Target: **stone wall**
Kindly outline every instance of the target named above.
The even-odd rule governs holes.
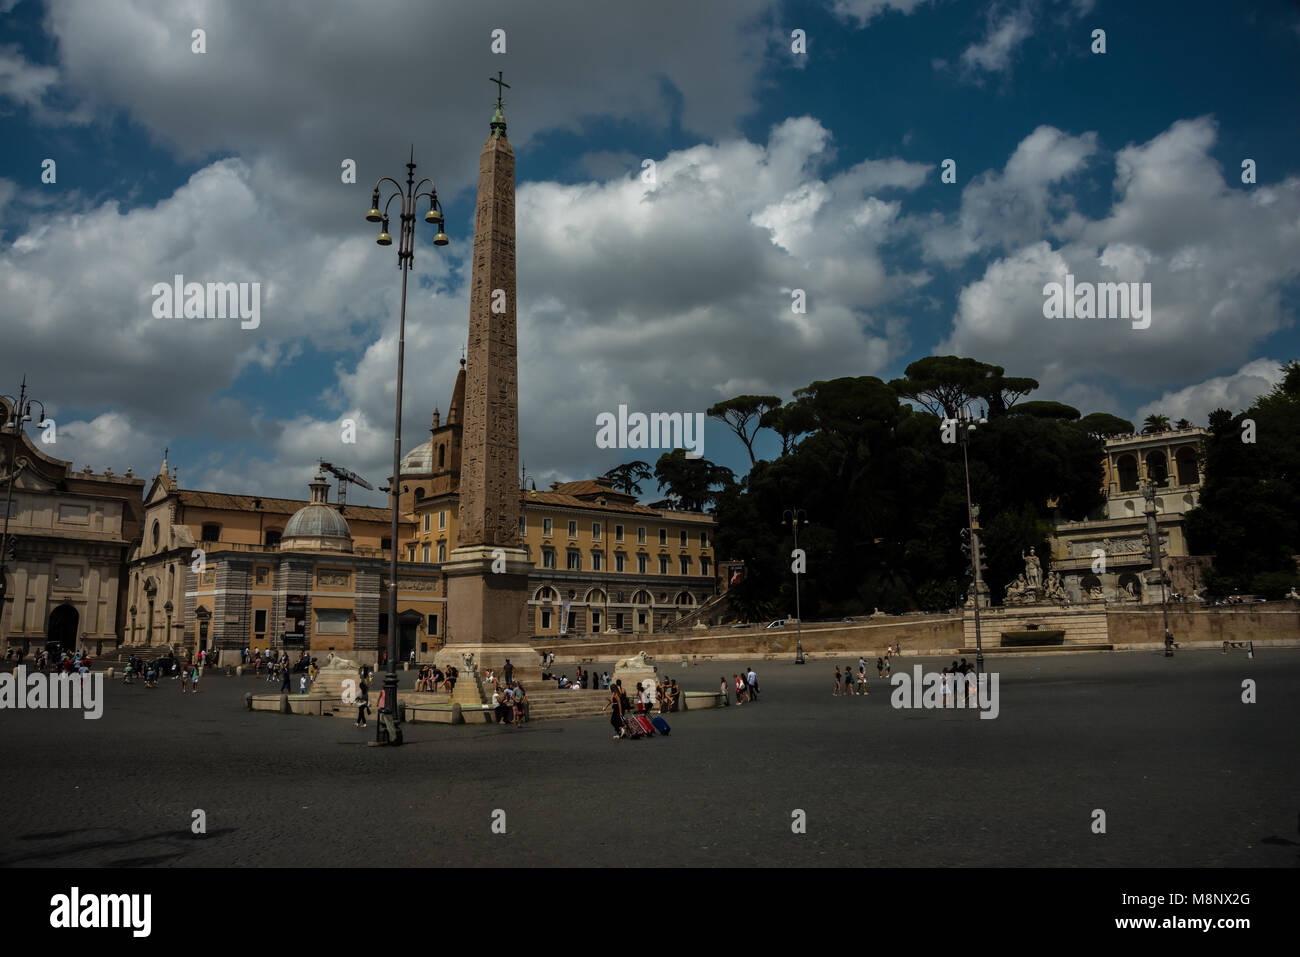
[[[665,660],[695,655],[730,656],[740,657],[771,654],[794,655],[796,648],[796,628],[789,626],[783,629],[719,629],[699,630],[687,635],[647,635],[620,637],[593,636],[589,641],[537,642],[538,649],[554,652],[558,660],[572,661],[585,657],[607,660],[632,656],[640,651]],[[904,655],[956,649],[963,644],[962,618],[950,616],[891,616],[878,621],[835,624],[804,625],[802,632],[804,654],[822,656],[839,653],[881,655],[889,644],[901,645]]]
[[[1178,643],[1208,642],[1216,644],[1226,641],[1264,641],[1300,638],[1300,602],[1290,600],[1218,607],[1201,607],[1177,604],[1170,605],[1169,626]],[[1116,646],[1163,643],[1164,624],[1161,606],[1147,606],[1115,608],[1107,614],[1111,640]]]

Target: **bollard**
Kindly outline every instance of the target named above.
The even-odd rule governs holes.
[[[235,672],[236,676],[242,676],[244,671],[243,665],[235,667]]]
[[[285,714],[291,713],[291,709],[289,705],[289,698],[288,694],[282,692],[280,696],[280,713]]]
[[[461,706],[459,702],[453,702],[451,710],[451,723],[454,725],[463,724],[464,722]]]
[[[106,670],[106,680],[112,680],[114,676],[115,670],[111,667]]]

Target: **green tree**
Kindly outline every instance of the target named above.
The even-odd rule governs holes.
[[[1063,419],[1069,421],[1079,420],[1080,416],[1079,410],[1071,406],[1053,401],[1032,401],[1021,403],[1011,410],[1011,414],[1028,415],[1043,418]]]
[[[929,356],[911,363],[905,370],[904,377],[892,381],[890,385],[900,396],[916,401],[933,414],[952,418],[972,401],[983,400],[990,416],[1002,414],[1012,407],[1017,400],[1037,388],[1039,384],[1035,379],[1006,377],[1003,367],[955,356]]]
[[[1168,416],[1161,414],[1152,414],[1147,416],[1143,423],[1142,434],[1151,434],[1168,431],[1170,430],[1170,420]]]
[[[1104,438],[1108,438],[1117,435],[1126,435],[1135,432],[1133,423],[1108,413],[1096,412],[1085,416],[1080,420],[1080,424],[1088,434]]]
[[[764,414],[781,406],[781,399],[777,396],[741,395],[718,403],[709,408],[706,414],[711,417],[723,422],[744,444],[753,466],[756,461],[753,446],[754,438],[762,423]]]
[[[626,493],[640,496],[642,492],[640,483],[650,478],[653,474],[650,465],[645,461],[635,460],[608,470],[602,477],[610,481],[613,488]]]
[[[690,511],[702,511],[716,499],[714,488],[734,483],[734,475],[731,470],[714,464],[705,459],[687,457],[686,450],[678,448],[662,454],[656,464],[654,474],[660,490],[667,489],[669,497],[677,508]]]

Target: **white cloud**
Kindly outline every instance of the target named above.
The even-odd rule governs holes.
[[[1230,375],[1215,377],[1172,392],[1166,392],[1158,399],[1146,404],[1136,411],[1134,421],[1139,423],[1151,414],[1165,414],[1174,422],[1184,418],[1199,426],[1207,426],[1210,413],[1219,408],[1224,408],[1235,414],[1247,408],[1256,398],[1272,389],[1283,377],[1282,362],[1273,359],[1263,358],[1249,362]]]
[[[858,27],[865,27],[875,18],[891,11],[906,15],[912,13],[928,0],[833,0],[832,11],[842,19],[855,21]]]
[[[1282,289],[1300,274],[1300,177],[1244,189],[1226,181],[1210,154],[1216,136],[1213,121],[1203,118],[1178,122],[1148,142],[1125,147],[1116,157],[1115,200],[1107,213],[1095,220],[1072,213],[1066,241],[1055,246],[1046,239],[1013,248],[987,266],[982,277],[962,289],[951,334],[934,351],[971,355],[1013,367],[1059,392],[1081,382],[1168,385],[1215,374],[1248,361],[1252,345],[1293,321],[1281,304]],[[1134,329],[1128,321],[1092,319],[1050,320],[1043,318],[1044,284],[1063,280],[1067,272],[1087,282],[1150,282],[1153,305],[1150,329]],[[974,210],[957,234],[971,242],[1006,231],[1002,208],[963,203],[963,216]],[[1066,162],[1045,165],[1055,171],[1072,167]]]
[[[964,50],[960,58],[961,65],[969,70],[993,73],[1006,71],[1010,68],[1013,55],[1020,44],[1032,35],[1032,17],[1028,5],[999,16],[990,13],[987,32],[982,41],[971,45]]]

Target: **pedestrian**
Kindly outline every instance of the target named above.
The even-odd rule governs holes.
[[[749,697],[751,701],[756,701],[758,696],[758,681],[756,673],[751,666],[747,671],[746,680]]]
[[[877,661],[878,677],[884,677],[884,662],[882,657],[877,657]]]
[[[841,691],[841,677],[842,679],[841,671],[838,665],[835,666],[835,678],[833,696],[839,696]]]
[[[617,687],[611,691],[608,702],[602,711],[608,709],[611,713],[610,722],[615,731],[614,738],[618,739],[624,736],[623,707]]]
[[[866,685],[867,685],[867,677],[864,669],[859,669],[857,677],[857,686],[855,690],[856,694],[863,695],[868,693]]]
[[[187,693],[188,685],[188,679],[189,675],[188,670],[183,670],[180,675],[180,677],[182,688],[182,693]]]
[[[195,694],[199,693],[199,682],[201,671],[198,666],[194,666],[191,671],[190,677],[192,692]]]
[[[859,670],[865,670],[866,666],[866,662],[864,657],[860,655],[859,662]]]
[[[720,693],[722,697],[722,705],[726,707],[730,705],[728,692],[727,681],[724,674],[720,679]]]
[[[884,677],[889,680],[891,673],[891,657],[889,651],[887,651],[884,661]]]
[[[358,709],[357,714],[356,725],[361,728],[367,727],[367,716],[369,712],[368,699],[368,685],[363,677],[359,684],[357,702]]]
[[[286,694],[289,692],[290,684],[290,669],[286,666],[280,668],[282,675],[282,681],[280,690],[282,694]]]
[[[733,680],[737,705],[743,705],[746,699],[745,694],[745,690],[746,686],[738,674],[733,673]]]
[[[941,673],[942,707],[948,707],[948,703],[950,695],[950,682],[948,670],[944,669]]]

